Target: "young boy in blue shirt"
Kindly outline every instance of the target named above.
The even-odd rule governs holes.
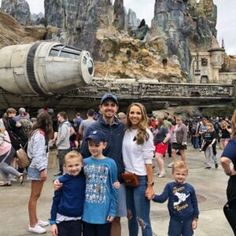
[[[111,232],[111,223],[116,215],[118,190],[114,187],[117,180],[117,167],[115,161],[112,159],[103,155],[103,151],[106,147],[105,134],[100,130],[95,130],[90,132],[87,138],[88,146],[91,156],[85,159],[84,160],[84,171],[86,179],[86,188],[84,208],[83,217],[82,216],[83,224],[83,236],[110,236]]]
[[[153,196],[153,201],[155,202],[164,203],[168,198],[168,207],[170,218],[168,236],[192,236],[194,231],[197,227],[197,223],[199,214],[197,198],[193,186],[185,182],[186,178],[188,174],[188,169],[184,161],[176,161],[172,168],[172,174],[175,180],[174,182],[167,183],[162,194]]]
[[[84,201],[85,197],[85,178],[84,174],[82,170],[83,165],[83,161],[82,157],[79,153],[75,151],[71,151],[65,155],[65,165],[64,163],[65,174],[57,179],[62,185],[59,189],[55,191],[52,204],[51,211],[50,226],[51,224],[51,232],[52,236],[80,236],[82,231],[81,226],[81,220],[83,212]]]

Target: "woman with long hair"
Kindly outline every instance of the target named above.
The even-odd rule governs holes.
[[[150,217],[150,200],[154,192],[153,187],[154,183],[153,176],[152,163],[152,159],[154,155],[154,151],[153,136],[151,132],[148,128],[148,120],[145,108],[142,104],[138,103],[133,103],[128,107],[127,114],[127,129],[126,129],[123,141],[122,150],[125,168],[125,172],[131,173],[135,175],[138,180],[139,184],[134,187],[129,187],[128,185],[126,189],[127,197],[128,223],[130,236],[138,236],[138,223],[142,230],[142,236],[152,236],[152,231]]]
[[[228,202],[224,207],[224,212],[227,219],[230,224],[232,229],[234,233],[235,236],[236,234],[236,150],[236,110],[235,110],[231,120],[231,138],[225,148],[221,156],[221,164],[226,175],[230,176],[229,177],[227,188],[227,198]]]
[[[37,209],[37,203],[42,191],[43,185],[47,178],[48,153],[48,142],[50,138],[52,138],[53,133],[52,124],[51,118],[49,114],[45,112],[43,112],[38,115],[37,120],[33,127],[29,137],[28,146],[27,152],[30,159],[31,159],[31,163],[28,169],[28,179],[31,180],[31,192],[28,204],[29,222],[29,226],[28,231],[35,233],[41,234],[47,232],[43,227],[48,225],[48,222],[43,221],[38,219],[37,214],[36,207]]]

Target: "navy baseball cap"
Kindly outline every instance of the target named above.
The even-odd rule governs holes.
[[[110,100],[114,102],[118,105],[118,100],[116,96],[114,94],[110,93],[105,93],[101,99],[100,104],[103,104],[105,101]]]
[[[101,142],[106,142],[105,134],[101,131],[99,130],[93,130],[95,131],[91,131],[86,139],[86,141],[91,140],[95,143],[98,144]]]

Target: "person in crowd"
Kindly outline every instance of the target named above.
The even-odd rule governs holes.
[[[176,124],[173,130],[172,139],[172,148],[173,150],[172,155],[172,159],[173,161],[167,166],[171,168],[176,159],[176,155],[177,151],[179,151],[181,159],[181,160],[185,162],[186,161],[185,154],[185,150],[187,147],[187,128],[185,124],[184,125],[182,116],[177,116],[176,119]]]
[[[236,110],[235,110],[232,117],[231,122],[231,138],[223,151],[222,155],[221,156],[221,164],[226,175],[230,176],[229,177],[226,193],[228,202],[225,206],[224,208],[224,212],[228,221],[229,222],[234,233],[235,236],[236,234],[236,182],[236,151],[235,153],[236,147]]]
[[[153,133],[154,135],[155,153],[155,154],[157,161],[159,172],[158,177],[161,178],[165,176],[165,172],[164,161],[163,157],[165,154],[168,148],[168,142],[170,138],[170,134],[168,128],[164,126],[164,117],[158,117],[157,126]]]
[[[127,128],[124,137],[122,147],[122,153],[125,166],[125,172],[131,173],[135,174],[138,180],[139,184],[137,187],[126,187],[127,208],[128,214],[128,218],[129,236],[138,236],[138,225],[142,226],[141,227],[142,233],[143,236],[152,236],[152,230],[150,218],[150,200],[154,192],[153,187],[154,183],[153,176],[152,159],[154,155],[154,149],[153,136],[152,132],[148,128],[148,120],[145,108],[142,104],[138,103],[133,103],[128,107],[127,114]]]
[[[6,111],[6,115],[3,119],[4,125],[6,129],[8,132],[12,145],[15,150],[17,150],[22,147],[21,146],[25,147],[26,143],[27,143],[28,139],[27,135],[25,134],[20,123],[15,121],[16,113],[17,113],[15,109],[13,108],[8,108]]]
[[[156,118],[152,115],[149,117],[148,118],[148,127],[153,134],[154,131],[157,127],[157,122]]]
[[[198,124],[199,126],[197,128],[199,136],[199,147],[203,146],[202,145],[202,139],[203,133],[207,131],[207,123],[209,122],[207,117],[202,117],[200,120],[199,124]]]
[[[56,137],[56,145],[58,152],[59,168],[59,172],[54,176],[59,176],[63,174],[63,170],[64,160],[65,155],[71,150],[70,142],[71,130],[71,125],[68,120],[68,116],[67,116],[66,112],[62,111],[57,114],[57,119],[59,124],[58,131]]]
[[[216,117],[212,119],[212,122],[214,126],[214,129],[216,133],[216,142],[217,140],[216,144],[219,143],[220,143],[221,129],[219,119],[219,117]]]
[[[79,132],[80,139],[82,139],[84,135],[85,135],[88,128],[91,124],[95,122],[94,118],[95,114],[95,111],[93,109],[89,109],[87,112],[87,119],[81,121],[79,128],[78,134]]]
[[[118,170],[118,179],[121,183],[120,182],[120,187],[118,190],[118,205],[117,214],[115,218],[112,223],[111,236],[121,236],[121,230],[120,217],[125,217],[127,216],[125,192],[125,187],[122,180],[120,176],[124,171],[124,165],[122,157],[122,143],[125,127],[124,129],[124,124],[119,121],[116,117],[116,113],[118,110],[118,99],[114,94],[110,93],[105,93],[102,97],[100,103],[99,109],[101,114],[96,122],[90,125],[83,139],[81,147],[81,153],[84,158],[89,157],[90,153],[88,149],[88,144],[86,138],[91,131],[98,130],[102,131],[105,135],[107,143],[105,148],[103,151],[103,155],[112,158],[116,162]]]
[[[31,162],[28,168],[28,172],[27,176],[28,180],[31,180],[31,192],[28,204],[29,224],[28,231],[39,234],[47,232],[43,227],[48,225],[48,222],[43,221],[38,219],[37,212],[37,204],[41,194],[43,187],[44,183],[47,178],[48,151],[48,144],[49,140],[53,135],[52,123],[50,115],[45,112],[43,112],[38,115],[36,124],[34,125],[30,134],[29,139],[27,153],[31,161]]]
[[[14,176],[15,176],[20,180],[18,181],[22,184],[24,179],[24,175],[16,170],[15,168],[11,166],[11,162],[12,163],[14,159],[16,154],[15,150],[11,144],[10,138],[7,131],[6,132],[5,128],[0,128],[0,173],[2,174],[3,178],[3,182],[0,186],[11,186],[11,175]]]
[[[193,230],[197,229],[197,224],[199,215],[198,204],[195,191],[193,186],[185,181],[188,174],[188,169],[184,161],[176,161],[172,167],[172,174],[174,178],[174,182],[167,183],[161,196],[156,194],[152,197],[154,202],[163,203],[168,199],[168,207],[170,218],[168,233],[169,236],[189,236],[193,235]]]
[[[92,130],[86,138],[91,156],[85,159],[84,160],[84,171],[86,178],[86,185],[85,200],[83,216],[83,236],[111,236],[111,223],[114,219],[116,215],[118,201],[117,203],[118,192],[114,185],[117,181],[117,167],[115,161],[111,158],[107,157],[103,155],[103,151],[107,146],[105,134],[100,130]]]
[[[70,149],[73,150],[78,150],[79,146],[79,143],[77,139],[77,134],[75,130],[74,123],[73,121],[69,121],[70,125]]]
[[[190,131],[192,144],[194,149],[198,149],[200,148],[199,145],[199,124],[200,124],[198,120],[197,119],[193,119],[193,120],[191,124]]]
[[[203,138],[201,150],[204,151],[205,159],[205,163],[206,167],[204,168],[209,169],[211,169],[211,162],[213,161],[216,169],[217,167],[218,169],[218,165],[217,161],[216,156],[213,151],[213,147],[216,143],[216,134],[214,130],[214,127],[212,123],[207,123],[207,131],[202,134],[202,140]]]
[[[167,112],[165,113],[164,114],[164,128],[165,126],[168,130],[170,137],[168,141],[168,145],[167,152],[170,159],[172,156],[172,141],[171,139],[173,126],[172,122],[173,124],[173,119],[171,115]],[[164,156],[165,158],[165,155]]]
[[[28,112],[26,112],[26,109],[22,107],[20,109],[19,107],[18,114],[18,115],[14,117],[16,118],[14,118],[16,122],[18,122],[22,119],[30,120],[30,116]]]
[[[19,122],[26,137],[28,137],[29,133],[31,130],[32,126],[32,122],[31,122],[29,113],[26,112],[25,108],[20,108],[18,111],[19,115],[14,118],[16,122]]]
[[[231,129],[230,125],[226,120],[222,120],[220,124],[221,136],[220,141],[220,145],[221,149],[224,149],[226,146],[230,138],[231,133]]]
[[[119,112],[117,115],[118,118],[120,122],[122,122],[125,126],[127,122],[127,115],[123,112]]]
[[[55,191],[52,204],[51,211],[51,216],[49,221],[51,226],[51,232],[52,236],[81,236],[82,232],[82,218],[85,196],[85,178],[84,173],[82,169],[83,165],[83,161],[82,156],[77,151],[71,151],[65,155],[65,159],[64,164],[65,173],[63,176],[59,177],[58,181],[62,184],[61,188]]]
[[[78,132],[80,125],[83,119],[82,118],[80,112],[78,112],[77,111],[76,116],[74,119],[74,126],[77,132]]]

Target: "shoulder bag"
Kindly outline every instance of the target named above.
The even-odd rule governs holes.
[[[134,173],[129,172],[125,172],[121,174],[121,178],[123,179],[126,186],[129,187],[138,187],[139,185],[139,181],[138,176]]]

